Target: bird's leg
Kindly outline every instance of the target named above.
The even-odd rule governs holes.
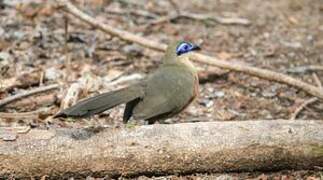
[[[130,119],[130,121],[128,121],[128,122],[125,126],[125,127],[130,128],[137,126],[147,125],[150,123],[148,121],[142,120],[136,120]]]

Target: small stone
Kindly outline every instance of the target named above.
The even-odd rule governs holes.
[[[265,117],[265,119],[273,119],[273,116],[271,114],[267,114]]]
[[[322,25],[317,28],[321,31],[323,31],[323,25]]]
[[[290,42],[282,41],[282,43],[284,46],[296,49],[302,48],[302,44],[299,42]]]
[[[270,36],[271,35],[267,32],[266,32],[263,34],[264,38],[268,39]]]
[[[2,137],[3,141],[13,141],[17,139],[17,134],[11,132],[7,132],[2,134],[1,135],[1,139]]]
[[[0,27],[0,37],[2,37],[5,33],[4,29]]]
[[[126,53],[126,54],[135,55],[133,56],[138,56],[142,54],[143,50],[143,48],[136,44],[130,44],[132,45],[127,45],[122,48],[122,51]]]
[[[273,97],[278,93],[274,92],[268,91],[263,91],[262,94],[262,96],[267,97]]]
[[[202,99],[200,103],[201,105],[206,107],[209,108],[214,105],[214,102],[212,100],[206,99]]]
[[[62,73],[60,71],[53,67],[46,69],[45,74],[45,79],[50,80],[54,80],[59,79],[62,75]]]
[[[216,91],[215,93],[214,91],[214,95],[213,93],[214,97],[216,97],[220,98],[225,96],[225,93],[222,91]]]
[[[270,86],[270,87],[265,89],[261,92],[262,96],[267,97],[271,97],[269,98],[276,96],[277,94],[277,88],[279,87],[275,86]]]
[[[313,35],[309,35],[306,37],[307,41],[312,42],[313,42],[314,39]]]
[[[215,180],[228,180],[235,179],[235,178],[229,175],[223,174],[225,175],[221,175],[215,178]]]
[[[257,51],[255,49],[251,49],[249,50],[252,56],[256,56],[257,55]]]
[[[17,39],[15,40],[20,40],[24,37],[26,33],[25,33],[21,31],[16,31],[12,34],[12,38]]]
[[[0,52],[0,61],[8,61],[11,57],[9,53],[5,52]]]

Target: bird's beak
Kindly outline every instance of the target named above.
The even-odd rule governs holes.
[[[193,45],[192,50],[193,51],[198,51],[202,49],[198,46],[196,45]]]

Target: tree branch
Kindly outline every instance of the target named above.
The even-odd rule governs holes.
[[[103,128],[83,129],[65,129],[47,130],[31,129],[27,134],[19,134],[17,140],[8,142],[0,141],[0,177],[30,178],[46,175],[53,177],[58,176],[62,178],[69,175],[111,177],[147,175],[179,174],[205,172],[252,171],[265,171],[287,169],[311,169],[317,166],[323,166],[323,123],[319,121],[310,121],[266,120],[263,121],[213,122],[139,126],[131,128],[107,129]]]

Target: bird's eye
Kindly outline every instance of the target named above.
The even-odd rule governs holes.
[[[188,43],[184,42],[183,42],[180,44],[179,45],[176,50],[177,54],[180,55],[190,51],[190,45]]]
[[[178,56],[182,54],[184,54],[191,51],[198,50],[199,48],[199,47],[193,44],[186,42],[182,42],[177,46],[176,51],[176,53]]]

